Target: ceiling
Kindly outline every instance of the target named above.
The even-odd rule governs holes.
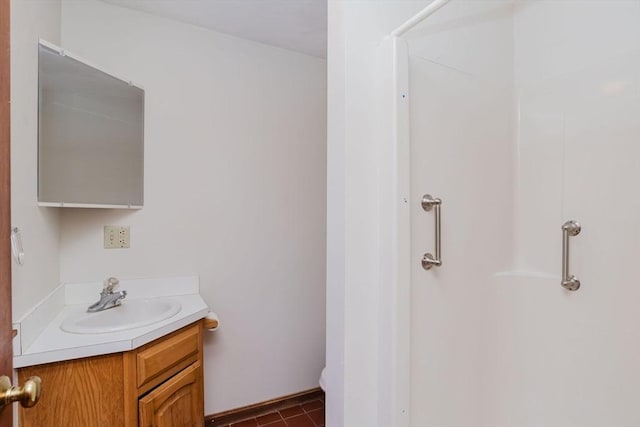
[[[319,57],[326,58],[327,24],[327,0],[102,0],[108,3],[141,11],[239,37]]]

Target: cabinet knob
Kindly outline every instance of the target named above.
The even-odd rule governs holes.
[[[36,376],[31,377],[26,381],[22,387],[16,386],[12,386],[10,378],[7,376],[0,376],[0,408],[5,406],[14,402],[19,402],[23,407],[28,408],[33,407],[39,400],[41,393],[41,379]]]

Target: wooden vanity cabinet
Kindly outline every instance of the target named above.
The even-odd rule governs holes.
[[[132,351],[20,368],[17,373],[21,384],[33,374],[42,378],[42,394],[38,405],[28,409],[20,408],[19,423],[21,427],[57,426],[74,427],[203,427],[204,420],[202,350],[202,320],[190,325]]]

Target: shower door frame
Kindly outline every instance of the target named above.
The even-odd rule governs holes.
[[[382,45],[391,56],[388,60],[392,61],[391,76],[386,81],[390,83],[392,97],[389,101],[392,111],[390,151],[393,155],[386,158],[384,168],[391,183],[392,193],[389,200],[383,200],[384,204],[392,207],[391,235],[390,280],[390,298],[386,299],[387,310],[391,315],[391,334],[393,338],[393,347],[391,351],[391,388],[393,425],[397,427],[409,427],[411,423],[410,393],[411,389],[411,249],[410,150],[409,105],[409,56],[407,42],[402,37],[392,36],[384,41]]]
[[[390,242],[391,246],[390,267],[390,289],[387,300],[387,312],[391,314],[392,349],[390,354],[391,364],[391,412],[393,425],[397,427],[410,427],[411,423],[411,250],[411,174],[409,75],[409,54],[407,42],[402,36],[408,31],[435,13],[452,0],[435,0],[390,33],[381,45],[391,56],[392,65],[390,78],[385,79],[391,83],[391,129],[392,135],[389,162],[381,165],[392,185],[390,199],[384,200],[386,206],[392,206]]]

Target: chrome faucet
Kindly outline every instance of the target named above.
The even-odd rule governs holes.
[[[103,289],[100,294],[100,300],[88,307],[87,312],[98,312],[121,305],[121,300],[123,300],[126,296],[128,292],[124,291],[113,292],[119,285],[119,280],[114,277],[106,278],[103,284]]]

